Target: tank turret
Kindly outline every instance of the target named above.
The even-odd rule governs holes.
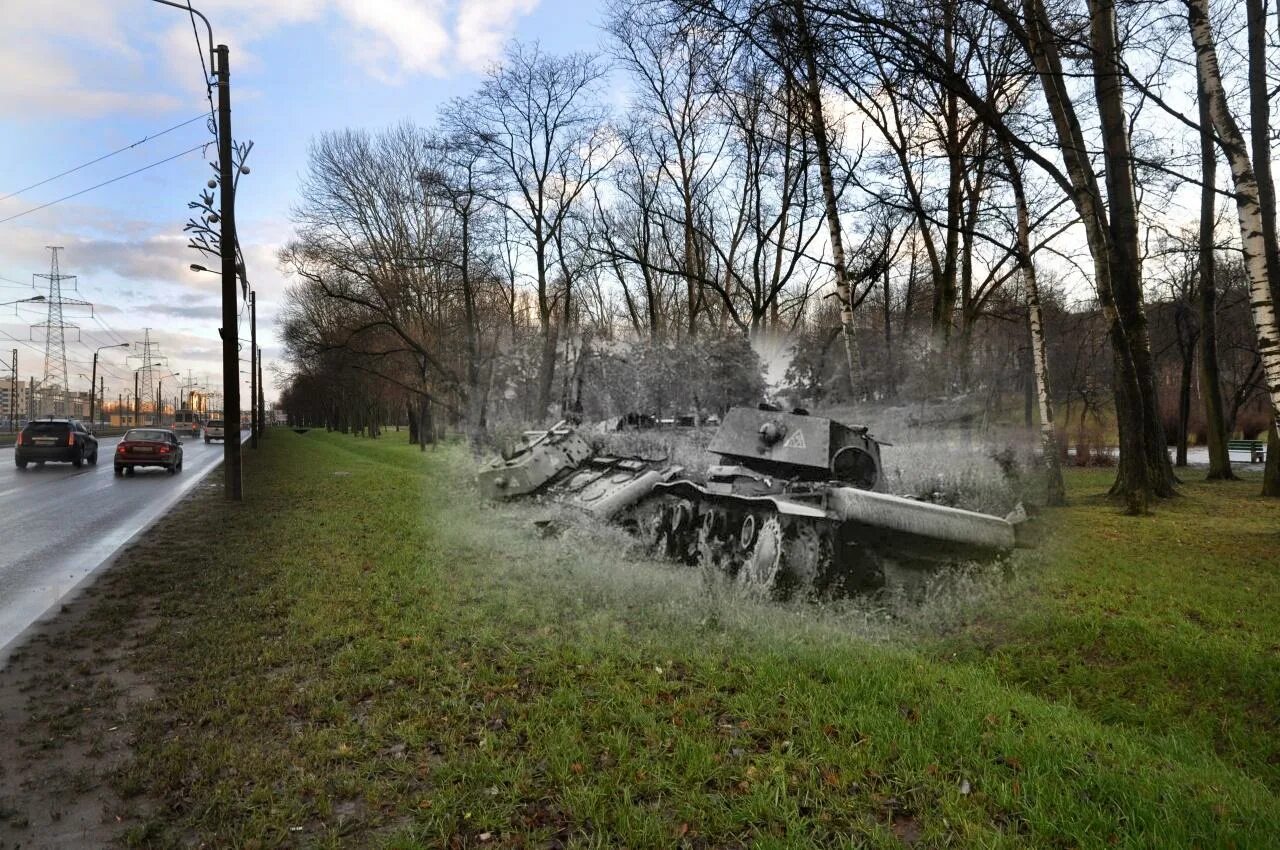
[[[850,426],[830,419],[799,413],[735,407],[728,412],[708,449],[722,458],[726,464],[738,465],[760,474],[787,480],[828,481],[867,490],[883,489],[879,443],[869,435],[866,426]]]

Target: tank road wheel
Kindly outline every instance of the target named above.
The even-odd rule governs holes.
[[[685,499],[668,496],[661,496],[641,501],[625,514],[622,524],[634,533],[647,552],[659,558],[683,561],[688,561],[695,520],[693,506]]]
[[[820,523],[804,518],[793,518],[786,529],[784,544],[783,592],[797,591],[806,594],[814,594],[821,590],[822,580],[829,572],[832,562],[832,531],[825,522]]]
[[[709,574],[728,572],[732,562],[729,543],[726,539],[726,527],[730,522],[730,518],[722,509],[712,506],[703,512],[702,521],[698,527],[695,547],[697,563]],[[737,529],[733,529],[733,534],[736,541]]]
[[[743,524],[740,541],[745,541],[750,533],[753,543],[747,553],[736,577],[740,586],[763,597],[772,597],[780,588],[786,550],[782,526],[777,516],[760,517],[748,515]]]

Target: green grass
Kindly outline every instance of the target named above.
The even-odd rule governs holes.
[[[156,596],[157,624],[139,662],[163,683],[137,718],[137,759],[118,776],[119,790],[157,800],[155,820],[134,832],[136,843],[335,847],[884,847],[1267,846],[1280,831],[1274,764],[1263,751],[1277,711],[1275,625],[1277,508],[1250,497],[1248,487],[1188,488],[1188,497],[1151,518],[1131,520],[1082,495],[1100,489],[1102,478],[1072,474],[1074,507],[1044,554],[1019,561],[1035,575],[1012,585],[1010,606],[986,596],[976,624],[939,639],[877,622],[869,610],[753,604],[684,570],[637,560],[618,532],[540,539],[528,522],[537,509],[482,507],[468,484],[470,458],[460,446],[421,454],[390,435],[376,442],[313,431],[303,436],[275,432],[251,466],[243,507],[206,500],[188,505],[166,533],[203,525],[210,539],[191,536],[175,557],[124,563],[138,594]],[[1212,530],[1211,512],[1235,531]]]
[[[1045,562],[1022,592],[1007,603],[1004,613],[979,624],[940,648],[943,657],[973,662],[1003,681],[1041,696],[1076,706],[1105,723],[1174,735],[1203,745],[1275,790],[1280,790],[1280,571],[1280,504],[1259,498],[1257,476],[1238,482],[1204,483],[1202,471],[1187,474],[1182,497],[1158,507],[1152,516],[1134,519],[1117,514],[1114,504],[1102,497],[1115,472],[1074,470],[1068,477],[1073,508],[1057,513],[1053,537],[1043,546]]]

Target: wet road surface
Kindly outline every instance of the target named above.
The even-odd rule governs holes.
[[[69,593],[128,540],[162,515],[219,464],[224,452],[222,443],[205,444],[201,439],[184,437],[184,469],[175,476],[160,468],[139,469],[134,476],[114,477],[112,460],[119,437],[101,438],[98,463],[77,469],[69,464],[30,465],[25,471],[15,468],[13,447],[0,448],[0,667],[22,632]]]

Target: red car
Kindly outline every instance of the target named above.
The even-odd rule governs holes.
[[[131,476],[137,467],[156,466],[167,469],[170,474],[175,474],[182,469],[183,461],[182,443],[172,430],[157,428],[141,428],[128,431],[117,445],[114,463],[115,476],[121,476],[128,472]]]

